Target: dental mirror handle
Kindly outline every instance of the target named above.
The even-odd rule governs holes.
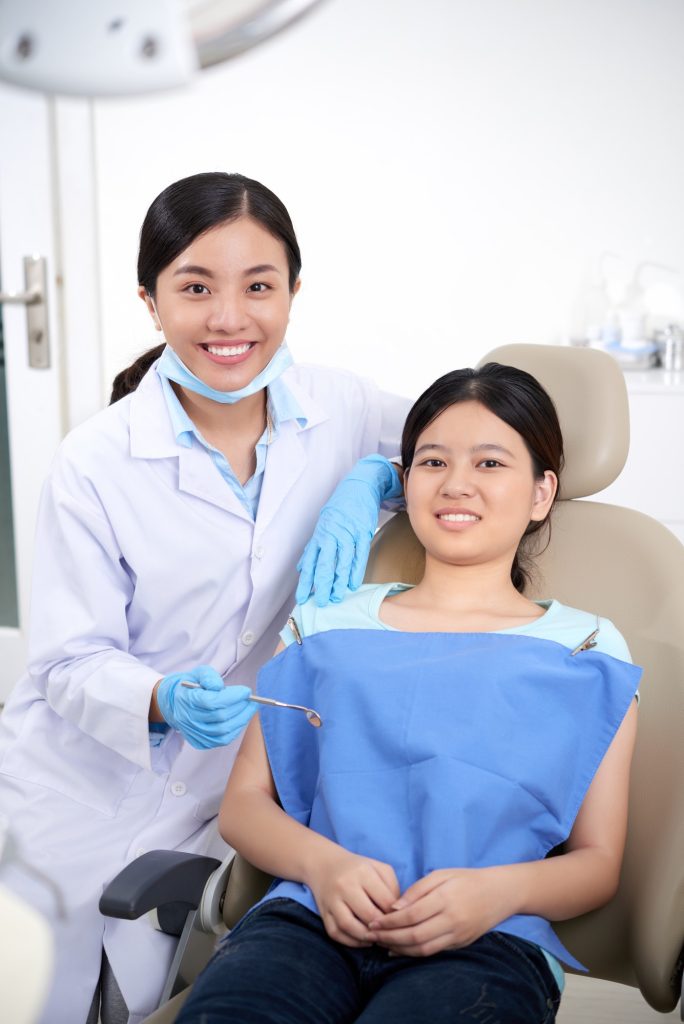
[[[320,716],[315,710],[299,705],[283,702],[271,698],[261,697],[253,694],[248,697],[248,700],[264,705],[291,709],[301,711],[306,714],[307,719],[314,727],[318,727],[322,724],[322,720]],[[187,688],[201,688],[199,683],[183,680],[180,684]]]

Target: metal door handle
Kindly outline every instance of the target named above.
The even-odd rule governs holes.
[[[0,292],[0,303],[11,304],[21,304],[26,305],[29,367],[39,369],[44,369],[50,367],[50,356],[47,309],[46,262],[44,257],[26,256],[23,261],[25,290],[20,292]]]
[[[40,286],[36,286],[30,290],[22,292],[4,292],[0,291],[0,303],[33,305],[43,301],[43,294]]]

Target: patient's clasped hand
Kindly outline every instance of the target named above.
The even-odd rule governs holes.
[[[561,432],[552,402],[536,380],[518,369],[490,363],[478,370],[455,371],[436,382],[418,399],[407,420],[402,445],[408,515],[426,554],[425,574],[414,588],[397,582],[363,587],[340,604],[319,609],[312,600],[294,613],[302,643],[286,628],[278,654],[259,676],[259,689],[275,698],[318,708],[326,728],[312,731],[300,716],[283,716],[265,708],[250,726],[229,783],[219,819],[223,835],[245,857],[280,880],[223,942],[178,1018],[183,1022],[234,1020],[286,1022],[446,1022],[483,1011],[508,1024],[554,1020],[564,979],[559,961],[582,968],[556,936],[550,922],[581,914],[606,902],[616,890],[625,837],[628,779],[636,726],[635,694],[640,676],[619,633],[609,621],[551,600],[536,603],[525,597],[527,537],[545,527],[554,504],[563,460]],[[563,842],[562,854],[545,856]]]

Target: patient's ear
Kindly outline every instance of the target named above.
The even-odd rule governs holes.
[[[534,486],[533,503],[530,515],[531,521],[543,521],[548,514],[553,504],[558,486],[558,480],[556,474],[550,470],[546,470],[543,476],[534,481]]]

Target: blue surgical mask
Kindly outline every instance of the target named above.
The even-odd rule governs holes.
[[[157,369],[161,375],[187,389],[222,404],[232,404],[252,395],[267,387],[285,371],[294,362],[285,342],[277,350],[268,364],[246,385],[237,391],[227,392],[216,390],[210,387],[191,372],[180,359],[174,350],[167,344],[160,358]]]

